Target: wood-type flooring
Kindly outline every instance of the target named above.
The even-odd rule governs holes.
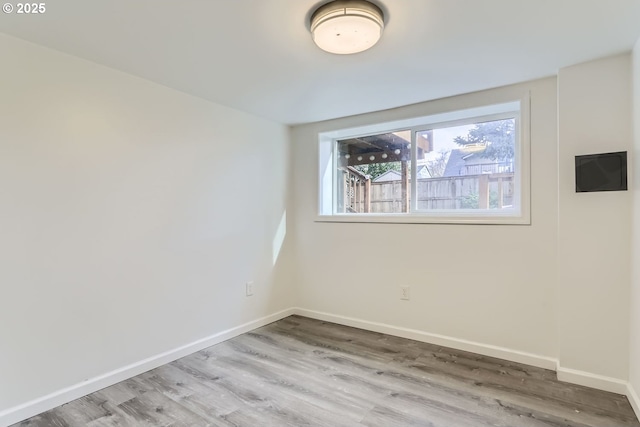
[[[640,426],[626,397],[558,381],[552,371],[438,346],[296,316],[291,316],[99,391],[19,423],[15,427],[198,426],[280,427],[319,426],[334,427],[347,426],[440,426],[445,427],[474,426],[540,427],[544,426],[607,427]]]

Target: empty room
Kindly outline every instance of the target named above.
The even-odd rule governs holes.
[[[0,427],[254,426],[506,426],[640,426],[640,182],[636,173],[640,155],[640,2],[633,0],[65,0],[28,3],[3,0],[0,23]]]

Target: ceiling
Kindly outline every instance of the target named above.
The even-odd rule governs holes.
[[[374,111],[518,82],[556,74],[559,68],[596,58],[630,50],[640,35],[640,0],[374,0],[386,13],[386,28],[381,42],[369,51],[349,56],[330,55],[315,47],[308,31],[308,20],[311,10],[327,1],[307,0],[57,0],[46,3],[47,11],[41,15],[3,14],[0,18],[1,32],[114,68],[205,99],[286,124],[310,122]]]

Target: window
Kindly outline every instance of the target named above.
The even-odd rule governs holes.
[[[528,140],[523,123],[523,101],[519,101],[389,123],[324,133],[320,134],[320,220],[366,222],[444,222],[477,223],[529,223],[528,164]]]

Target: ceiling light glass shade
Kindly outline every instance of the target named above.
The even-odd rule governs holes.
[[[337,0],[322,6],[315,11],[311,18],[311,31],[313,39],[317,46],[328,52],[336,54],[349,54],[361,52],[370,48],[378,42],[384,29],[384,20],[382,11],[376,6],[364,0]]]

